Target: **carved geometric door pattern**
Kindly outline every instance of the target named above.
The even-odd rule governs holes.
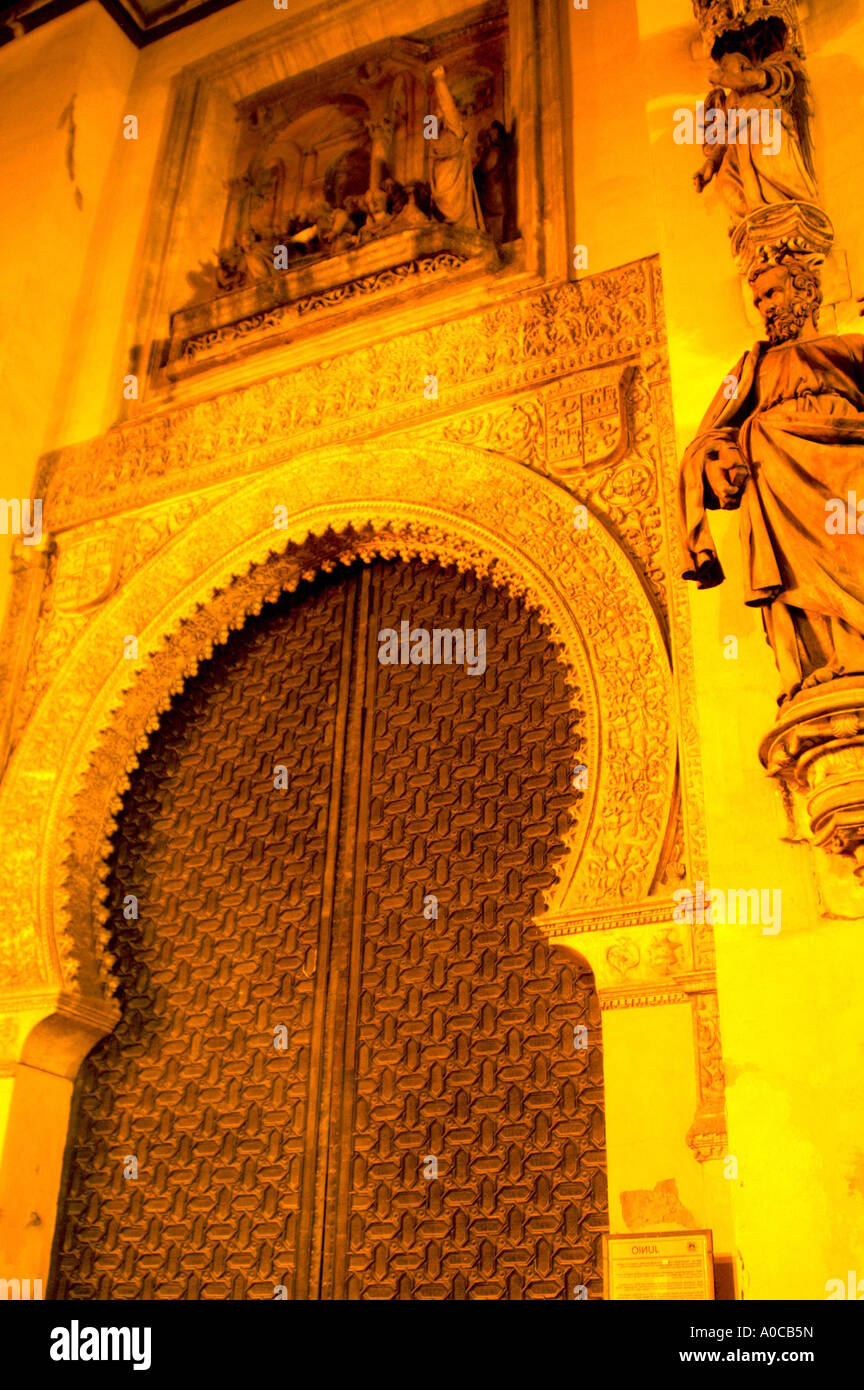
[[[547,943],[533,923],[572,810],[579,719],[545,630],[521,603],[473,575],[431,564],[380,561],[320,580],[254,617],[191,679],[155,732],[124,800],[109,884],[122,1020],[86,1061],[78,1084],[51,1294],[57,1298],[550,1299],[600,1295],[599,1240],[607,1224],[599,1009],[586,965]],[[485,629],[487,669],[473,676],[464,665],[380,665],[378,633],[405,620],[414,628]]]

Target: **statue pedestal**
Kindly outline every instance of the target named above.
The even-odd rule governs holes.
[[[773,729],[762,741],[759,756],[769,775],[782,779],[789,788],[804,798],[812,841],[830,854],[842,855],[852,863],[857,880],[864,885],[864,678],[858,676],[837,679],[799,694],[783,706]]]

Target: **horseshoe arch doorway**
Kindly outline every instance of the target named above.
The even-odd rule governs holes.
[[[375,561],[322,577],[263,609],[205,663],[165,714],[132,779],[117,829],[109,888],[122,1020],[86,1059],[77,1086],[50,1292],[60,1299],[558,1299],[601,1295],[600,1238],[607,1225],[599,1005],[588,966],[548,943],[533,922],[579,798],[570,782],[579,747],[579,713],[544,627],[519,601],[475,575],[419,561]],[[464,664],[381,664],[380,632],[485,632],[485,661],[469,640]]]

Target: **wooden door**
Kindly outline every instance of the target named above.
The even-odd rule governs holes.
[[[575,798],[569,780],[578,752],[578,719],[545,631],[520,603],[475,577],[429,564],[378,562],[321,580],[254,618],[191,680],[162,722],[133,778],[121,816],[109,889],[123,1019],[86,1062],[78,1088],[52,1294],[59,1298],[554,1299],[600,1293],[598,1241],[606,1224],[601,1057],[597,1000],[586,967],[548,945],[533,924]],[[455,664],[380,664],[379,632],[412,628],[486,631],[486,667],[481,675]]]

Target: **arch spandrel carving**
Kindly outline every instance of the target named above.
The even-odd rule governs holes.
[[[434,559],[476,570],[521,595],[542,617],[568,666],[584,717],[585,744],[579,755],[589,771],[585,800],[548,909],[558,912],[647,896],[667,831],[675,771],[674,699],[662,628],[641,580],[618,542],[595,516],[584,531],[574,527],[572,495],[557,483],[530,473],[517,462],[464,446],[424,446],[419,467],[417,449],[366,446],[348,452],[332,448],[268,471],[193,519],[126,581],[93,616],[36,709],[7,772],[0,798],[0,823],[13,871],[0,891],[7,920],[16,923],[12,984],[18,994],[63,987],[93,1001],[104,998],[109,959],[101,898],[111,831],[130,772],[169,699],[221,641],[262,605],[320,570],[373,554]],[[138,659],[123,658],[123,637],[138,636]],[[285,529],[273,526],[277,507],[288,509]]]

